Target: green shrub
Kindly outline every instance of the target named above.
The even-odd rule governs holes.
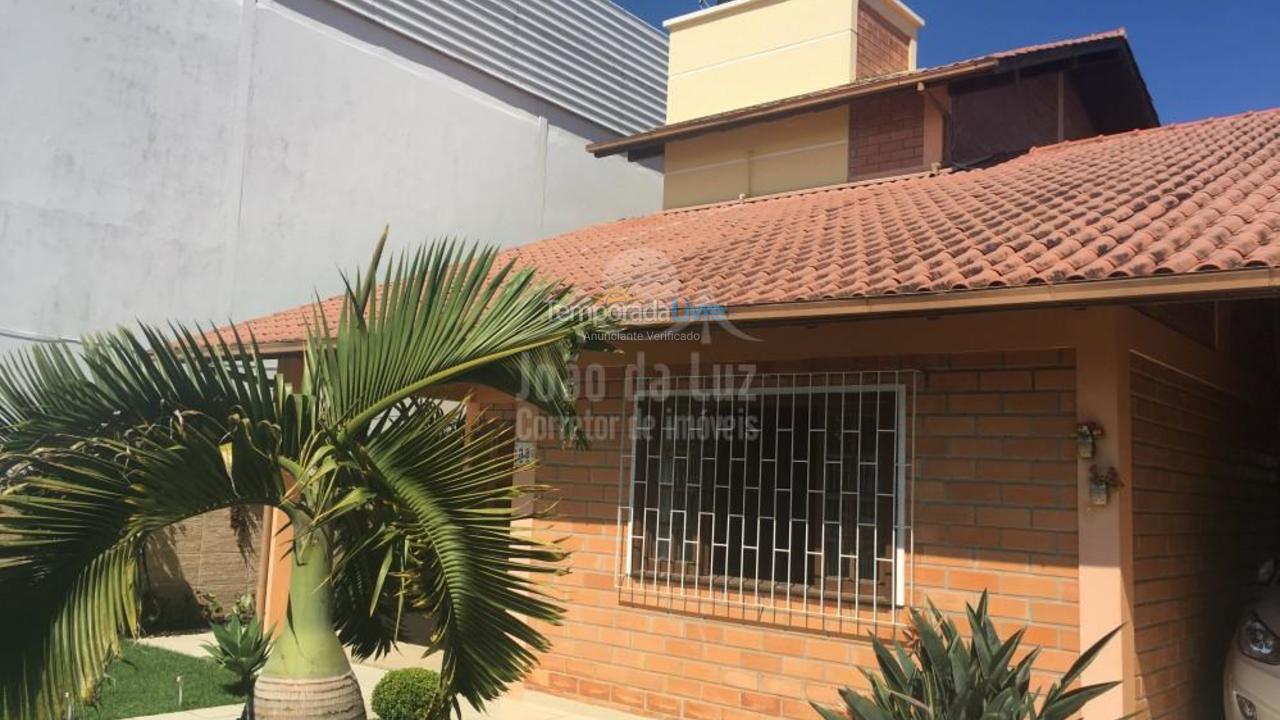
[[[209,623],[222,622],[225,618],[225,613],[222,604],[216,595],[211,592],[200,590],[195,593],[195,602],[202,618],[205,622]]]
[[[868,696],[862,696],[845,687],[840,693],[848,708],[844,713],[814,704],[825,720],[982,720],[993,718],[1004,720],[1068,720],[1087,702],[1109,690],[1119,683],[1106,683],[1070,688],[1107,642],[1119,631],[1114,630],[1083,653],[1061,678],[1042,697],[1030,690],[1030,674],[1040,649],[1035,647],[1019,662],[1013,662],[1025,630],[1019,630],[1002,642],[988,616],[988,599],[985,591],[977,607],[967,606],[971,641],[962,637],[955,624],[930,603],[928,616],[912,608],[909,644],[894,643],[891,649],[877,638],[872,638],[880,672],[863,671],[872,685]]]
[[[433,705],[438,699],[439,676],[436,672],[423,668],[407,668],[390,671],[379,681],[373,692],[371,705],[374,712],[381,720],[423,720],[428,717]]]

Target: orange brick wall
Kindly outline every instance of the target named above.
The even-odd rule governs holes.
[[[985,587],[993,592],[993,611],[1006,632],[1030,623],[1027,641],[1045,646],[1038,682],[1068,667],[1078,648],[1075,464],[1069,435],[1075,418],[1073,353],[1052,350],[1042,352],[847,360],[760,368],[761,372],[904,368],[921,370],[915,405],[915,600],[930,598],[946,611],[959,611]],[[717,720],[787,717],[808,720],[817,717],[807,701],[833,702],[838,685],[862,686],[857,666],[873,666],[873,655],[865,635],[872,627],[821,630],[813,621],[751,611],[679,611],[667,601],[651,601],[616,589],[614,574],[618,547],[619,443],[597,441],[589,451],[542,446],[537,480],[558,488],[557,518],[538,523],[543,537],[567,537],[573,572],[554,581],[569,611],[562,626],[544,628],[555,644],[527,683],[534,688],[654,716]],[[612,377],[610,398],[583,406],[584,415],[599,428],[625,410],[620,379]]]
[[[859,98],[850,104],[849,177],[853,180],[901,171],[915,171],[923,169],[924,147],[924,98],[913,89]]]
[[[1246,601],[1249,583],[1259,561],[1280,551],[1274,528],[1280,505],[1280,487],[1277,483],[1274,415],[1153,362],[1135,356],[1132,373],[1134,455],[1135,609],[1139,709],[1154,718],[1195,720],[1221,716],[1222,659]]]
[[[859,3],[857,35],[857,61],[856,70],[858,79],[908,70],[909,65],[909,48],[910,38],[865,3]]]

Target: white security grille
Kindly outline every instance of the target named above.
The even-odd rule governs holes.
[[[897,622],[898,607],[906,601],[910,536],[909,497],[913,466],[909,443],[916,373],[908,371],[638,377],[628,384],[634,408],[623,452],[619,521],[622,530],[616,572],[619,588],[639,599],[688,600],[761,611],[857,621]]]

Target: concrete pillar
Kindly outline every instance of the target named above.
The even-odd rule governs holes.
[[[1080,648],[1084,649],[1118,626],[1124,627],[1082,676],[1085,684],[1119,681],[1123,684],[1088,704],[1083,713],[1084,720],[1111,720],[1133,712],[1136,701],[1136,658],[1133,621],[1133,544],[1132,455],[1130,397],[1130,354],[1123,309],[1105,308],[1090,311],[1090,327],[1080,330],[1077,351],[1077,421],[1099,423],[1105,432],[1096,445],[1095,458],[1078,460]],[[1091,505],[1089,489],[1090,467],[1096,465],[1100,472],[1114,466],[1124,487],[1112,492],[1106,506]]]
[[[293,536],[287,515],[275,508],[269,507],[264,509],[261,537],[262,549],[259,560],[258,590],[256,600],[258,614],[263,620],[265,627],[281,628],[288,604],[288,593],[291,571],[290,554]],[[295,387],[301,387],[305,358],[300,354],[279,358],[278,371],[286,381]],[[292,485],[292,478],[287,481]]]

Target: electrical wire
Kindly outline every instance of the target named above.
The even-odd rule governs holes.
[[[45,343],[71,343],[80,344],[81,340],[76,338],[60,336],[47,335],[39,333],[9,328],[0,327],[0,337],[4,337],[34,342]]]

